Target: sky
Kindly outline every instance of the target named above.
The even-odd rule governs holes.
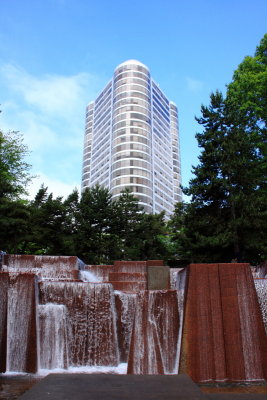
[[[32,165],[31,172],[36,177],[29,189],[29,197],[33,198],[43,183],[54,196],[67,196],[76,187],[79,191],[81,184],[82,156],[86,105],[98,95],[112,76],[117,65],[129,59],[137,59],[149,67],[152,76],[168,98],[177,104],[179,112],[180,146],[182,167],[182,184],[186,187],[192,176],[192,166],[197,165],[199,152],[195,134],[201,130],[194,117],[200,115],[201,104],[208,105],[211,92],[217,89],[225,93],[226,85],[231,81],[233,73],[246,55],[254,55],[256,47],[267,30],[267,0],[133,0],[100,0],[9,0],[1,2],[0,11],[0,113],[0,129],[5,132],[12,130],[19,131],[30,152],[27,161]]]

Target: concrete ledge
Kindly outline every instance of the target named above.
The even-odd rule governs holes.
[[[148,266],[147,269],[148,289],[149,290],[160,290],[169,289],[169,274],[170,274],[168,266]]]
[[[187,375],[135,375],[85,374],[50,374],[31,389],[18,398],[21,400],[111,400],[135,400],[139,399],[146,400],[204,400],[208,398]]]

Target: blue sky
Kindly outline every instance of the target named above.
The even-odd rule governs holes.
[[[154,79],[170,100],[177,104],[179,111],[180,139],[183,184],[187,185],[190,178],[192,166],[197,164],[199,151],[194,134],[201,129],[194,120],[194,115],[199,116],[201,104],[209,104],[209,94],[217,89],[224,92],[226,84],[230,82],[233,72],[245,56],[254,54],[256,47],[267,30],[267,0],[226,0],[222,1],[212,0],[145,0],[125,1],[60,0],[9,0],[1,3],[0,14],[0,101],[2,113],[0,117],[0,130],[19,130],[31,152],[29,161],[32,165],[32,173],[38,176],[30,188],[30,196],[34,195],[43,182],[55,196],[69,194],[76,187],[80,190],[85,111],[86,104],[94,99],[111,77],[116,66],[127,59],[137,59],[148,66]]]

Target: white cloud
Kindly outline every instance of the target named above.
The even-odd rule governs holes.
[[[201,81],[194,79],[190,77],[186,77],[187,88],[191,91],[196,92],[200,91],[204,87],[204,83]]]
[[[1,106],[3,110],[3,114],[1,118],[1,127],[3,131],[13,130],[21,132],[24,138],[24,143],[33,151],[37,150],[45,146],[47,147],[54,146],[58,145],[58,135],[49,125],[48,121],[42,118],[37,114],[32,111],[25,109],[23,109],[15,104],[9,103],[3,103]]]
[[[86,94],[86,90],[92,81],[92,76],[85,73],[81,73],[71,76],[47,75],[40,78],[31,75],[22,69],[11,64],[7,64],[2,67],[0,71],[10,89],[22,96],[26,103],[39,109],[39,112],[44,113],[53,114],[59,116],[63,116],[67,119],[72,116],[77,109],[81,107],[85,108],[84,98]]]
[[[34,197],[41,184],[48,186],[48,191],[53,193],[57,196],[70,194],[75,186],[80,185],[82,162],[82,150],[84,133],[85,111],[86,104],[95,98],[104,81],[99,77],[94,77],[87,73],[79,73],[73,76],[53,75],[35,76],[17,66],[10,64],[0,65],[1,110],[3,111],[1,115],[0,126],[3,131],[14,130],[20,131],[24,138],[24,142],[28,147],[31,153],[28,161],[32,166],[32,174],[39,175],[30,188],[31,197]]]
[[[80,189],[80,182],[66,183],[58,179],[54,179],[45,175],[45,174],[41,172],[37,173],[37,177],[32,180],[31,184],[29,184],[28,189],[28,193],[29,193],[28,197],[30,200],[34,198],[43,183],[45,187],[48,187],[48,194],[53,193],[53,198],[55,198],[59,196],[63,196],[65,198],[72,193],[72,192],[75,188]]]

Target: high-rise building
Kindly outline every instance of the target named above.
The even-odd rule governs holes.
[[[118,197],[123,189],[129,188],[138,199],[147,213],[158,213],[164,210],[167,215],[171,213],[176,202],[181,201],[181,175],[179,141],[177,108],[175,104],[167,99],[159,87],[151,77],[149,70],[145,65],[135,60],[130,60],[121,64],[116,68],[112,79],[98,96],[96,100],[88,104],[86,112],[86,125],[84,145],[82,183],[82,189],[99,184],[110,189],[114,200]]]

